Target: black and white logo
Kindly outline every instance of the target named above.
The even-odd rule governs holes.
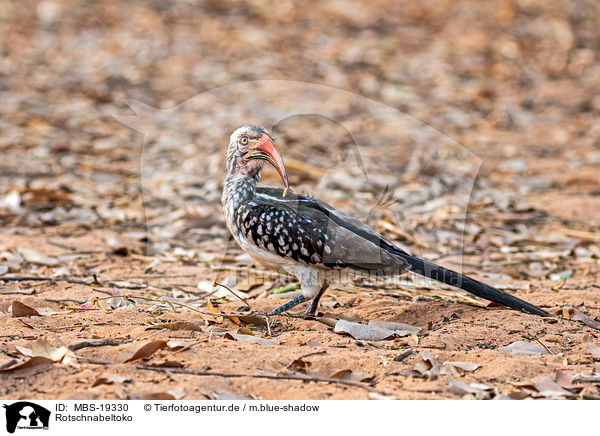
[[[34,403],[25,401],[21,401],[8,405],[4,405],[6,417],[6,428],[9,433],[14,433],[16,429],[48,429],[51,412],[45,408]]]

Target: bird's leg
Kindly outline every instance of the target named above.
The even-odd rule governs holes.
[[[308,316],[314,316],[321,296],[328,287],[328,283],[325,277],[320,275],[318,270],[311,268],[304,267],[296,269],[296,274],[301,284],[303,294],[296,298],[286,303],[272,311],[262,314],[265,316],[269,316],[278,315],[308,300],[313,299],[308,309],[301,316],[289,315],[296,318],[305,318]]]
[[[320,299],[328,287],[329,284],[326,281],[321,287],[317,295],[311,301],[309,306],[306,310],[301,316],[303,318],[310,318],[315,316],[318,308],[319,302]]]
[[[306,297],[303,295],[301,295],[296,298],[267,313],[263,313],[260,315],[267,316],[271,316],[278,315],[306,301]]]

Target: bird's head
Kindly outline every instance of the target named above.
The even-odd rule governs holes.
[[[288,176],[282,158],[269,133],[264,127],[251,125],[246,125],[235,130],[231,135],[227,155],[227,166],[228,174],[234,174],[248,176],[255,176],[262,168],[266,160],[273,165],[284,182],[286,189],[289,187]]]

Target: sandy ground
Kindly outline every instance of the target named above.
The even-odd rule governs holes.
[[[349,8],[332,1],[310,8],[283,6],[275,2],[128,2],[103,1],[84,4],[53,0],[22,7],[22,2],[0,1],[0,152],[0,398],[91,399],[177,398],[333,399],[600,398],[600,281],[600,76],[597,2],[521,1],[461,2],[370,2]],[[553,316],[545,319],[494,306],[441,286],[408,278],[375,282],[359,278],[337,284],[325,295],[321,309],[330,324],[338,319],[398,322],[421,328],[417,334],[376,340],[361,340],[336,332],[322,320],[244,318],[240,312],[246,304],[261,312],[284,302],[272,292],[294,281],[265,272],[230,241],[220,208],[224,152],[229,132],[249,120],[273,127],[295,191],[312,192],[372,225],[390,239],[427,258],[489,282],[547,310]],[[194,97],[217,86],[257,79],[289,79],[351,91],[398,109],[398,123],[386,124],[365,100],[343,97],[319,100],[320,90],[298,104],[303,89],[277,85],[254,89],[264,101],[242,86],[220,94]],[[314,100],[336,119],[311,116],[277,119],[278,112]],[[521,340],[534,345],[535,355],[515,355],[500,349]],[[172,112],[142,116],[139,105],[127,108],[125,97]],[[211,294],[214,279],[238,291],[244,303],[222,288]],[[132,129],[114,119],[138,113]],[[264,184],[278,185],[274,171],[266,171]],[[15,300],[39,313],[24,316]],[[443,362],[472,362],[467,370]],[[356,142],[364,171],[353,160]]]

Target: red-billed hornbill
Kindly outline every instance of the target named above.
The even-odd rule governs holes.
[[[398,247],[365,224],[335,209],[319,199],[287,192],[289,185],[286,170],[280,154],[267,130],[259,126],[246,125],[238,129],[231,135],[226,158],[227,174],[225,179],[222,200],[228,228],[242,249],[258,262],[268,267],[297,277],[302,287],[303,294],[265,315],[269,316],[280,314],[305,301],[312,300],[303,317],[314,316],[320,299],[334,276],[339,276],[342,270],[381,276],[399,274],[408,270],[418,274],[464,290],[482,298],[539,316],[548,316],[547,312],[507,293],[463,275],[409,254]],[[275,167],[285,184],[285,189],[256,187],[265,160]]]

